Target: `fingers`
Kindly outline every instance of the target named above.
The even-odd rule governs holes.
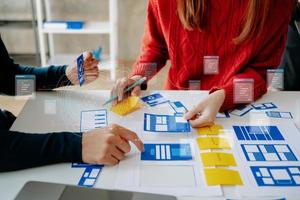
[[[130,86],[134,81],[134,80],[126,78],[121,79],[117,80],[117,81],[111,92],[111,97],[113,97],[117,96],[117,100],[114,101],[113,104],[114,105],[123,100],[124,99],[126,94],[124,94],[124,92],[128,86]]]
[[[115,84],[112,89],[111,92],[111,96],[110,97],[112,98],[116,96],[117,94],[116,95],[117,89],[117,85]],[[113,106],[117,104],[117,102],[115,99],[112,103]]]
[[[115,147],[111,147],[110,151],[112,156],[118,160],[119,161],[123,160],[125,157],[124,152],[120,151],[119,149],[114,146]]]
[[[141,94],[141,88],[142,87],[138,86],[136,87],[132,90],[132,91],[131,95],[134,96],[140,96]]]
[[[137,135],[137,134],[123,127],[116,125],[112,125],[112,131],[113,133],[118,135],[122,138],[127,139],[125,140],[130,141],[142,152],[144,151],[144,145]]]
[[[117,92],[118,96],[118,100],[119,102],[123,100],[123,97],[124,91],[126,87],[127,86],[125,81],[123,80],[121,80],[118,86],[118,91]]]
[[[108,155],[106,159],[103,163],[98,163],[100,164],[111,165],[115,165],[119,163],[119,160],[112,156],[113,155]]]
[[[113,141],[112,141],[115,146],[123,152],[125,153],[129,153],[131,149],[130,144],[129,145],[128,141],[125,140],[120,137],[121,136],[116,135],[113,139]]]
[[[84,59],[84,66],[85,70],[96,68],[98,67],[99,61],[97,61],[97,60],[93,58],[93,54],[90,52],[85,52],[83,53]]]
[[[85,60],[92,60],[93,58],[93,56],[91,52],[85,51],[84,53],[83,51],[83,56]]]
[[[190,110],[185,113],[184,117],[186,120],[190,120],[196,117],[199,113],[199,109],[196,107],[194,107],[194,108]]]
[[[214,119],[213,119],[208,115],[200,115],[199,117],[193,120],[190,120],[189,122],[193,128],[198,128],[206,126],[212,126],[214,123]]]

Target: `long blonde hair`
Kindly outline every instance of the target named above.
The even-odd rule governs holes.
[[[244,23],[242,30],[239,35],[233,38],[234,44],[240,44],[249,39],[253,37],[261,31],[267,19],[271,5],[272,0],[249,0],[247,11],[243,19]],[[177,8],[180,20],[184,27],[189,30],[196,29],[204,30],[207,24],[208,17],[208,4],[210,0],[177,0]],[[294,0],[292,1],[298,1]]]

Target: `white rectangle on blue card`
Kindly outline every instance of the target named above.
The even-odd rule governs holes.
[[[146,103],[150,106],[152,107],[162,104],[167,103],[170,101],[166,99],[159,93],[157,93],[147,96],[141,98],[142,101]]]
[[[298,166],[254,166],[250,168],[256,181],[259,187],[260,186],[270,186],[283,187],[287,187],[300,186],[300,167]]]
[[[145,131],[156,132],[190,132],[191,130],[189,122],[184,119],[183,116],[171,115],[158,115],[144,113],[144,129]]]
[[[289,146],[290,145],[284,144],[243,144],[241,146],[245,156],[248,161],[257,162],[279,162],[294,161],[298,161],[295,155]]]
[[[245,115],[253,109],[251,105],[242,105],[238,107],[234,110],[229,113],[231,114],[242,117],[243,116]]]
[[[108,122],[107,121],[107,111],[106,109],[102,109],[100,110],[94,110],[82,111],[81,114],[81,119],[80,128],[81,132],[84,132],[92,130],[98,128],[102,128],[106,126],[107,126]]]
[[[94,186],[101,171],[103,167],[102,165],[98,165],[100,166],[95,166],[87,167],[83,173],[81,178],[80,179],[78,183],[78,186],[88,187],[92,187]]]
[[[141,160],[146,161],[179,161],[192,160],[192,154],[191,147],[189,143],[185,143],[187,144],[146,144],[144,145],[145,149],[145,151],[141,153]]]
[[[252,107],[256,110],[263,110],[276,109],[277,107],[274,103],[270,102],[266,103],[258,103],[252,104]]]
[[[286,112],[270,111],[266,111],[266,114],[268,117],[275,118],[291,119],[294,117],[292,115],[291,112]]]

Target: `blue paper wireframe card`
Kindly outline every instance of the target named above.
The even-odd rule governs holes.
[[[181,161],[192,160],[192,153],[190,144],[186,143],[187,144],[145,144],[145,151],[141,153],[141,160],[147,161]]]
[[[78,186],[88,187],[92,187],[94,186],[101,171],[103,167],[104,166],[100,165],[98,166],[94,166],[86,167],[86,168],[83,174],[78,183]]]
[[[77,66],[78,78],[79,84],[81,87],[84,83],[85,82],[84,77],[84,58],[82,53],[77,59]]]
[[[241,146],[245,156],[248,161],[263,162],[276,162],[285,161],[283,162],[290,161],[297,161],[297,159],[295,155],[289,146],[290,145],[284,144],[242,144]]]
[[[270,140],[279,141],[284,140],[284,138],[277,126],[233,126],[233,128],[237,137],[238,140],[255,141],[265,141]]]
[[[266,103],[260,103],[252,104],[252,107],[256,110],[263,110],[276,109],[277,107],[274,103],[270,102]]]
[[[238,107],[234,110],[230,112],[230,114],[242,117],[243,116],[245,115],[253,109],[254,108],[250,105],[242,105]]]
[[[300,186],[300,167],[298,166],[254,166],[250,168],[256,181],[259,187],[260,186],[276,186],[283,187]]]
[[[102,128],[106,126],[107,126],[108,122],[107,121],[107,111],[106,109],[102,109],[100,110],[92,110],[82,111],[81,114],[81,119],[80,128],[81,132],[84,132],[92,130],[98,128]]]
[[[167,103],[170,101],[166,99],[159,93],[157,93],[147,96],[141,98],[142,101],[146,103],[150,106],[152,107],[162,104]]]
[[[270,111],[266,111],[266,115],[269,117],[274,118],[281,118],[288,119],[292,119],[293,117],[291,113],[292,112],[286,112]]]
[[[169,102],[170,105],[173,109],[177,115],[181,115],[183,116],[187,110],[187,108],[179,101],[175,101],[177,102]]]
[[[172,115],[158,115],[144,113],[144,129],[145,131],[156,132],[190,132],[191,130],[189,122],[184,119],[183,116],[179,115],[179,116],[175,114],[174,116]]]
[[[83,168],[96,166],[95,167],[101,166],[99,165],[95,165],[84,163],[72,163],[72,166],[70,167],[75,168]]]

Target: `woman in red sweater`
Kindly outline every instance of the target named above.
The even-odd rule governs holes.
[[[118,101],[122,101],[124,89],[138,79],[145,76],[150,80],[170,59],[171,65],[164,89],[177,90],[184,90],[189,89],[190,83],[201,82],[199,89],[211,91],[208,96],[200,101],[196,107],[186,113],[185,117],[193,127],[207,126],[212,124],[218,112],[234,108],[239,103],[248,103],[234,101],[234,81],[242,79],[253,81],[253,91],[252,100],[255,100],[267,92],[266,80],[266,69],[275,69],[279,65],[286,41],[287,31],[294,0],[174,0],[149,0],[145,30],[141,52],[134,66],[131,76],[118,80],[112,91],[113,95],[118,94]],[[132,91],[132,95],[139,95],[141,87],[137,87]],[[155,71],[151,63],[155,63],[156,69]]]

